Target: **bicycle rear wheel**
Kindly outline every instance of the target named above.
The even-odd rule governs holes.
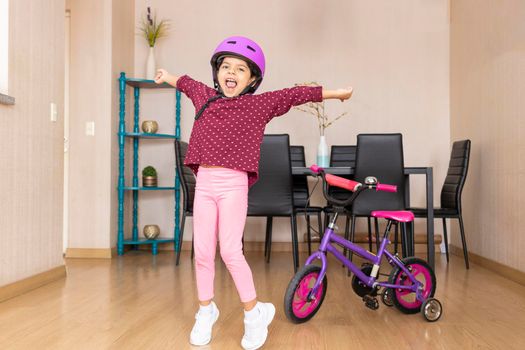
[[[308,296],[318,278],[321,268],[316,265],[306,265],[299,270],[292,279],[289,284],[285,294],[284,303],[285,314],[289,320],[295,323],[304,323],[313,317],[319,309],[325,297],[327,288],[327,279],[325,275],[317,291],[311,300],[308,300]]]
[[[412,257],[402,259],[402,261],[407,268],[423,286],[423,290],[422,293],[425,301],[426,300],[433,297],[436,289],[436,278],[432,269],[427,262],[421,259]],[[405,289],[397,289],[393,288],[393,301],[395,306],[404,313],[409,314],[413,314],[419,312],[423,302],[418,300],[416,297],[416,293]],[[412,282],[405,272],[398,267],[397,267],[392,270],[389,279],[390,284],[404,285],[409,286],[413,284]]]

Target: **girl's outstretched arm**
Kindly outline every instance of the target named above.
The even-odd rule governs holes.
[[[346,87],[348,88],[344,88],[335,90],[327,90],[323,88],[322,93],[323,100],[326,99],[338,99],[342,101],[349,99],[352,95],[353,91],[352,87]]]
[[[164,69],[158,69],[156,75],[154,79],[155,83],[160,84],[164,83],[165,82],[174,87],[176,87],[177,82],[180,76],[176,76],[169,73]]]

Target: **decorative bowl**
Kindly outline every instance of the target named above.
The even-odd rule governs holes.
[[[151,120],[147,120],[142,123],[142,129],[144,133],[156,133],[158,129],[158,123],[155,121]]]
[[[145,225],[143,229],[143,233],[146,238],[152,240],[158,237],[160,233],[160,229],[158,225]]]

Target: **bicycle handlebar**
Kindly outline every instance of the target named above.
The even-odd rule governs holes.
[[[378,183],[376,186],[376,190],[378,191],[391,192],[397,192],[397,186],[393,185],[383,184]]]
[[[316,175],[321,175],[323,179],[323,194],[328,201],[341,206],[345,207],[352,203],[359,194],[361,192],[366,189],[376,189],[376,191],[397,192],[397,186],[379,183],[379,182],[363,184],[359,182],[347,179],[334,175],[325,173],[324,169],[314,164],[315,165],[310,166],[310,170]],[[328,194],[328,185],[339,187],[354,192],[347,200],[339,200],[333,197]]]

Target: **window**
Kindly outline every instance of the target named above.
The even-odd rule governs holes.
[[[8,95],[8,50],[9,28],[9,0],[0,0],[0,94],[4,95]],[[7,96],[0,96],[4,100],[11,99]]]

